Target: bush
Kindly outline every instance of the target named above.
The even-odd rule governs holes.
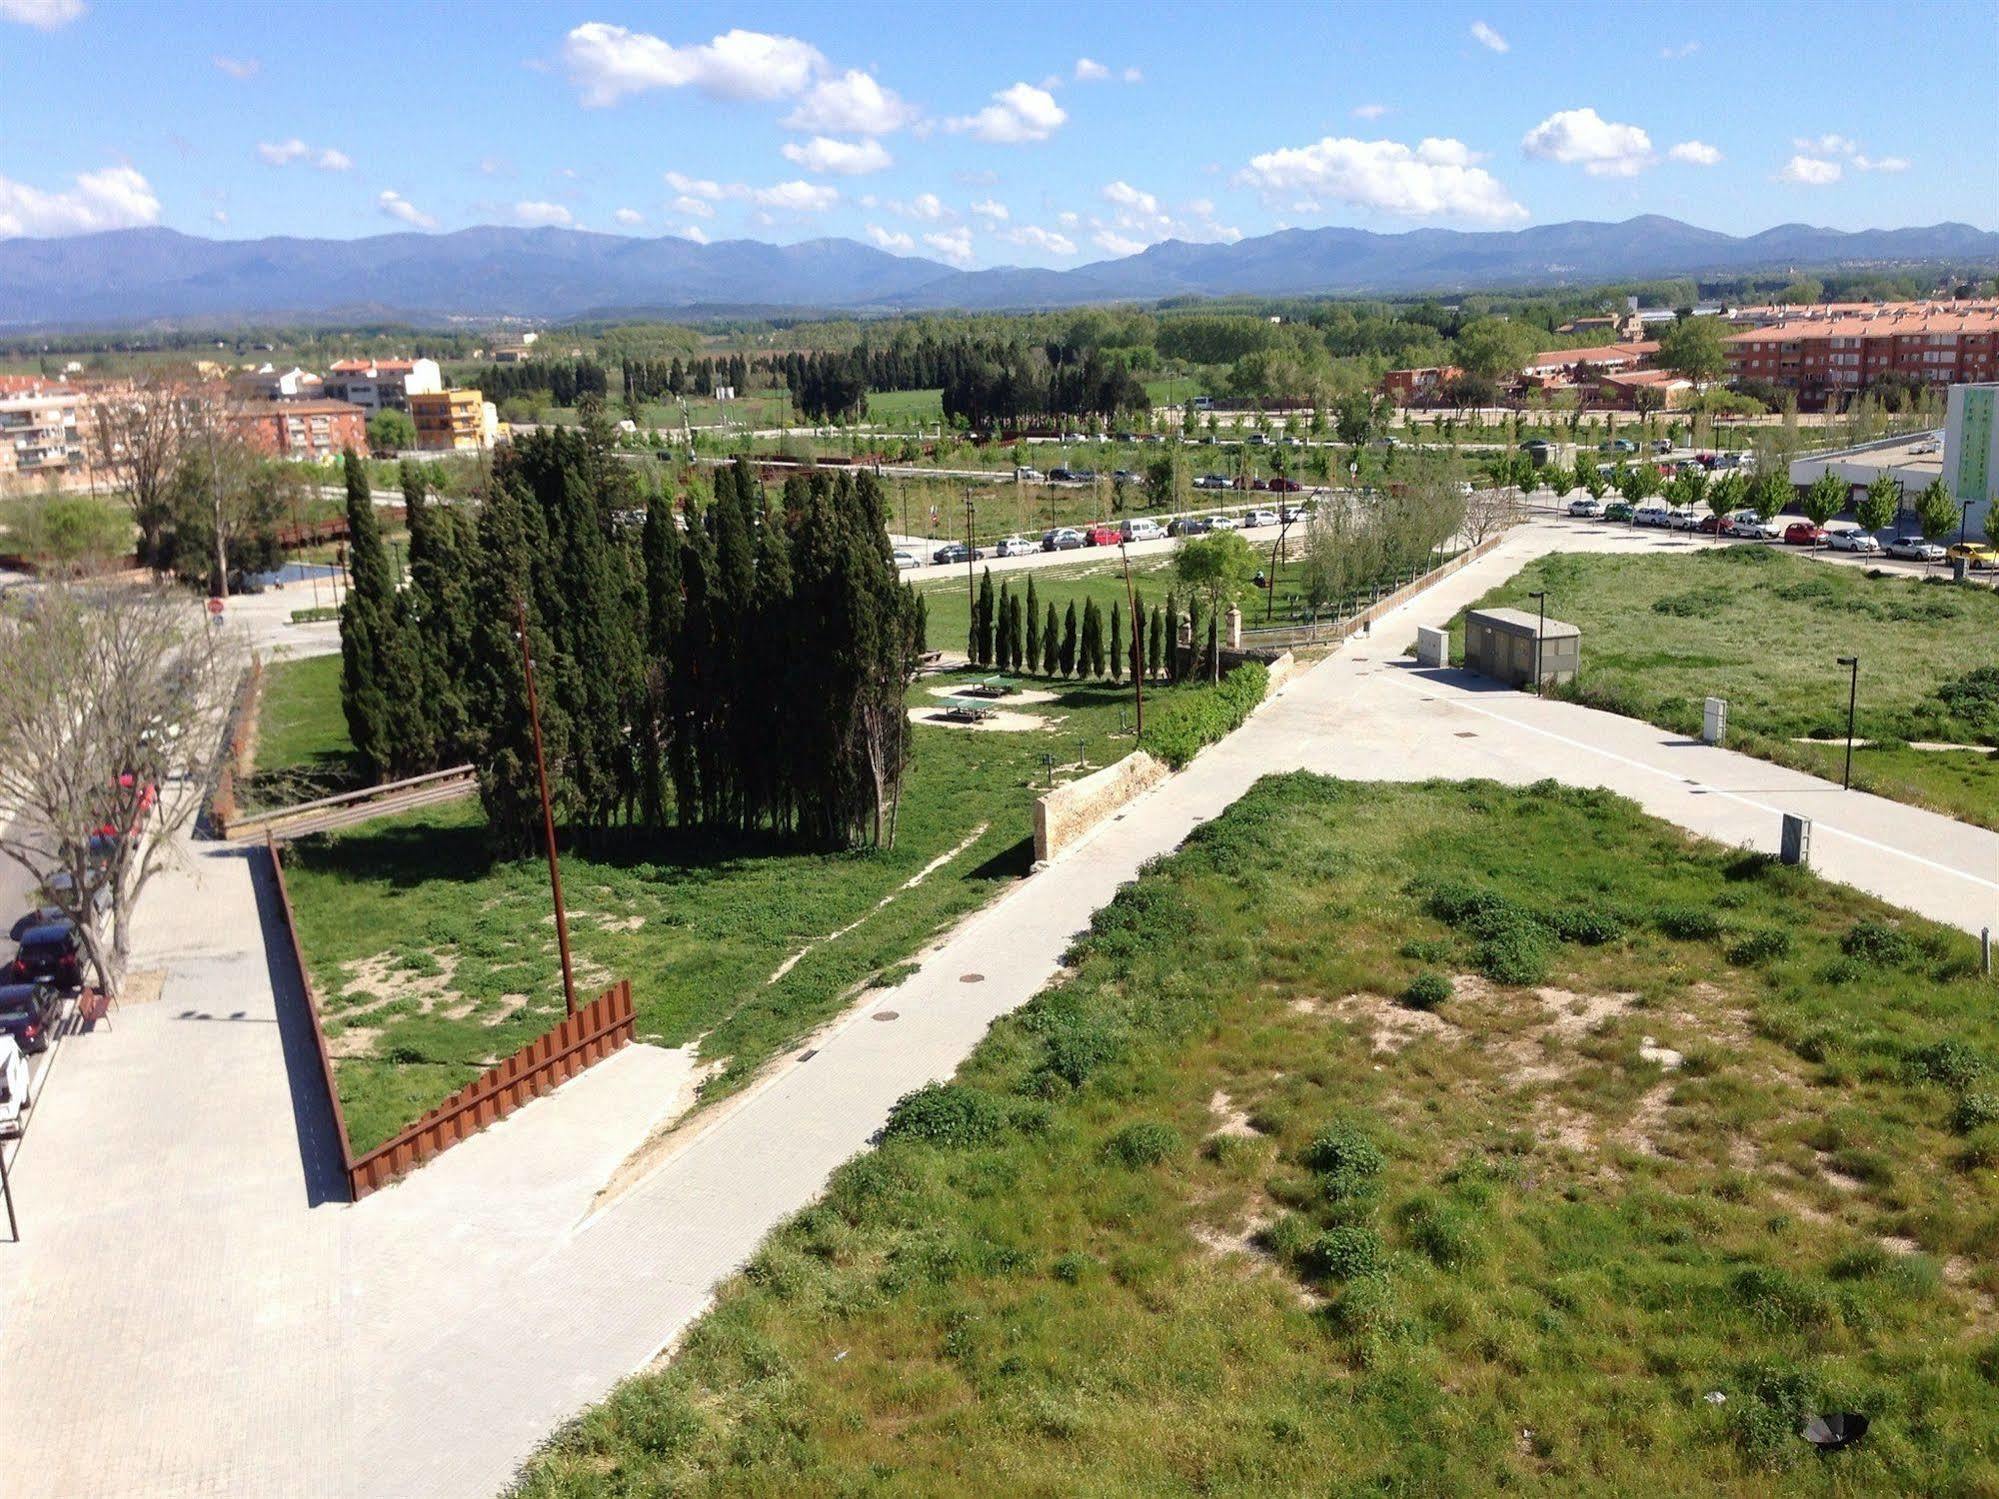
[[[1434,1010],[1451,998],[1453,991],[1451,981],[1442,975],[1434,973],[1424,973],[1413,980],[1402,995],[1403,1003],[1414,1009],[1425,1010]]]
[[[1744,1388],[1728,1407],[1728,1420],[1735,1443],[1752,1464],[1772,1467],[1801,1448],[1796,1435],[1800,1426],[1821,1404],[1820,1387],[1815,1376],[1807,1370],[1767,1366],[1747,1371]]]
[[[1182,1144],[1180,1136],[1171,1126],[1155,1121],[1142,1121],[1124,1126],[1109,1137],[1104,1146],[1104,1154],[1109,1159],[1130,1168],[1153,1165],[1178,1152]]]
[[[1999,1121],[1999,1096],[1988,1092],[1966,1092],[1955,1101],[1950,1118],[1950,1125],[1955,1134],[1968,1135]]]
[[[1962,1093],[1986,1075],[1989,1066],[1983,1056],[1965,1043],[1954,1039],[1945,1039],[1918,1049],[1909,1056],[1909,1068],[1917,1079],[1940,1083]]]
[[[1743,934],[1730,944],[1726,951],[1727,961],[1737,966],[1755,966],[1787,955],[1790,950],[1790,938],[1788,933],[1780,929],[1767,929]]]
[[[1585,946],[1601,946],[1617,940],[1624,935],[1624,922],[1615,913],[1591,907],[1563,907],[1546,918],[1548,926],[1559,939]]]
[[[950,1147],[963,1147],[986,1143],[1003,1133],[1010,1122],[1007,1102],[980,1089],[956,1083],[929,1084],[903,1097],[894,1107],[883,1130],[883,1139],[907,1138]]]
[[[1268,670],[1262,663],[1252,661],[1240,665],[1216,685],[1182,688],[1159,702],[1147,717],[1143,747],[1175,769],[1185,766],[1201,749],[1231,733],[1263,699],[1268,689]]]
[[[1668,937],[1684,941],[1707,941],[1719,938],[1721,930],[1719,919],[1711,910],[1703,907],[1674,905],[1660,907],[1654,912],[1653,919],[1655,927]]]
[[[1405,1207],[1402,1215],[1410,1244],[1442,1269],[1454,1270],[1469,1264],[1478,1257],[1480,1247],[1474,1215],[1462,1206],[1419,1197]]]
[[[1379,1147],[1359,1129],[1349,1124],[1338,1124],[1322,1130],[1310,1141],[1305,1154],[1306,1165],[1323,1174],[1371,1178],[1379,1175],[1385,1167],[1386,1159]]]
[[[1536,928],[1523,925],[1500,933],[1480,943],[1474,954],[1475,967],[1497,984],[1520,986],[1538,983],[1546,975],[1547,953]]]
[[[1381,1274],[1385,1264],[1384,1250],[1379,1237],[1372,1228],[1348,1225],[1334,1228],[1319,1236],[1310,1247],[1309,1258],[1314,1270],[1325,1277],[1341,1281],[1350,1281]]]
[[[1915,954],[1915,945],[1911,938],[1893,925],[1864,919],[1854,923],[1841,939],[1841,951],[1855,960],[1889,966],[1899,966],[1909,961]]]

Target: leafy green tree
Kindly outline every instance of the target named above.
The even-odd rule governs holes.
[[[374,511],[370,482],[362,459],[350,449],[344,454],[350,587],[341,609],[342,672],[341,687],[343,713],[364,774],[377,781],[408,772],[408,766],[422,761],[426,738],[410,707],[418,688],[417,676],[397,626],[396,591]]]
[[[1455,343],[1455,362],[1475,381],[1489,382],[1481,393],[1489,393],[1490,383],[1510,379],[1517,375],[1536,351],[1540,334],[1533,328],[1507,319],[1487,316],[1472,320],[1459,331]]]
[[[381,453],[400,453],[416,447],[417,434],[412,418],[405,412],[392,409],[384,409],[368,419],[366,426],[367,439],[371,450]]]
[[[1720,522],[1728,515],[1744,507],[1747,498],[1748,484],[1739,471],[1728,471],[1717,478],[1707,487],[1706,500],[1709,509],[1717,522],[1715,534],[1718,540],[1721,536]]]
[[[1206,603],[1210,617],[1210,635],[1217,631],[1220,612],[1250,587],[1256,570],[1256,555],[1242,536],[1234,531],[1222,531],[1187,540],[1175,555],[1175,577]],[[1210,651],[1211,680],[1219,680],[1219,653]]]
[[[464,761],[468,723],[459,676],[470,647],[473,608],[468,540],[460,513],[429,503],[427,480],[420,466],[406,459],[400,469],[409,537],[408,582],[398,598],[398,626],[413,658],[418,686],[409,710],[426,718],[429,743],[428,768]]]
[[[1620,488],[1621,495],[1634,506],[1659,493],[1662,482],[1656,470],[1649,462],[1626,467],[1623,473]]]
[[[1821,527],[1847,506],[1849,485],[1830,471],[1820,474],[1805,490],[1799,502],[1802,513],[1816,525]]]
[[[1875,475],[1854,507],[1855,519],[1863,529],[1871,533],[1887,529],[1901,509],[1903,493],[1901,484],[1886,473]]]
[[[1012,670],[1032,669],[1029,665],[1031,659],[1026,652],[1024,638],[1024,617],[1027,612],[1019,595],[1015,595],[1009,600],[1010,615],[1008,623],[1008,651],[1010,666]]]
[[[1054,603],[1050,601],[1046,606],[1041,635],[1042,648],[1041,667],[1044,676],[1055,677],[1060,667],[1060,628]]]
[[[1683,315],[1660,334],[1657,359],[1659,366],[1693,382],[1699,390],[1723,376],[1727,368],[1724,324],[1718,317]]]
[[[1938,541],[1960,526],[1963,512],[1953,499],[1941,477],[1931,481],[1918,495],[1914,508],[1916,519],[1922,535],[1926,540]]]
[[[1074,600],[1068,604],[1064,618],[1059,650],[1059,664],[1062,675],[1066,678],[1074,676],[1078,665],[1079,641],[1079,620]]]
[[[684,621],[680,541],[670,501],[655,494],[648,504],[641,539],[642,584],[645,609],[645,709],[640,720],[642,768],[640,778],[641,816],[650,827],[664,826],[671,785],[673,671]]]
[[[1749,484],[1748,503],[1761,520],[1767,521],[1785,510],[1795,499],[1795,490],[1782,466],[1773,465],[1759,469]]]

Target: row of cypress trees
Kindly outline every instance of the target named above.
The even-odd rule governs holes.
[[[677,824],[709,832],[769,831],[826,846],[890,843],[909,742],[904,693],[922,643],[922,603],[897,577],[887,548],[885,500],[873,476],[797,475],[774,506],[743,463],[717,471],[709,504],[642,496],[632,471],[614,457],[608,424],[594,420],[581,431],[542,432],[516,440],[497,457],[475,518],[425,503],[420,474],[404,470],[411,533],[409,586],[394,589],[359,459],[348,458],[348,505],[354,586],[343,609],[343,703],[363,768],[382,778],[468,761],[478,766],[482,799],[496,848],[517,855],[536,847],[539,809],[518,620],[525,611],[552,795],[560,820],[580,842]]]
[[[996,588],[989,568],[984,571],[973,603],[967,648],[972,665],[1049,676],[1124,679],[1128,672],[1152,679],[1176,680],[1176,662],[1168,644],[1178,638],[1180,612],[1177,597],[1169,592],[1166,604],[1147,611],[1143,598],[1135,594],[1129,643],[1123,601],[1113,601],[1107,617],[1095,599],[1086,599],[1080,612],[1072,600],[1060,618],[1052,600],[1043,608],[1031,573],[1023,596],[1004,578]]]

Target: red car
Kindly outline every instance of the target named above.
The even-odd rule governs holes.
[[[1279,476],[1271,479],[1268,486],[1270,491],[1287,493],[1298,492],[1303,488],[1300,482]]]
[[[1808,521],[1800,521],[1789,525],[1784,532],[1783,540],[1786,545],[1817,546],[1824,542],[1825,532],[1815,524]]]
[[[1085,531],[1085,539],[1090,546],[1117,546],[1122,539],[1121,527],[1104,522],[1094,524]]]

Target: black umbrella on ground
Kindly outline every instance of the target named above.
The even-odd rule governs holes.
[[[1867,1416],[1856,1413],[1836,1413],[1827,1415],[1815,1416],[1806,1421],[1799,1432],[1803,1439],[1824,1451],[1838,1450],[1850,1445],[1864,1435],[1870,1424]]]

